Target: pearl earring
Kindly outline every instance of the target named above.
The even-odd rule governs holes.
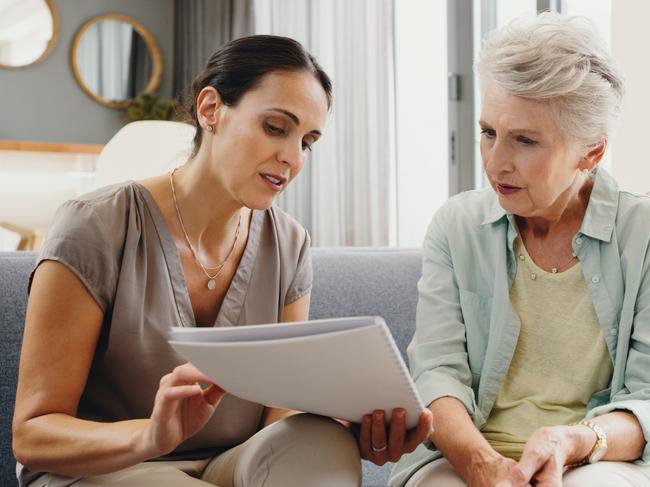
[[[210,125],[206,125],[206,127],[205,127],[208,132],[212,133],[213,129],[214,128]]]

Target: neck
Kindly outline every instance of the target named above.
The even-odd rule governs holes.
[[[527,217],[517,217],[517,221],[521,231],[527,231],[537,238],[544,238],[559,232],[569,231],[574,232],[578,230],[582,223],[593,186],[593,182],[589,176],[579,173],[569,188],[565,191],[551,208],[542,215]]]
[[[243,206],[232,198],[228,193],[222,182],[209,170],[210,165],[208,160],[202,158],[196,157],[175,171],[173,175],[173,180],[177,203],[185,229],[191,242],[207,260],[214,260],[223,259],[232,244],[241,217],[243,227],[245,223],[242,211]]]

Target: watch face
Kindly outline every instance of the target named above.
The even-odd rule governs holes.
[[[589,459],[589,463],[595,463],[601,460],[605,454],[607,450],[606,446],[603,445],[599,447],[590,455]]]

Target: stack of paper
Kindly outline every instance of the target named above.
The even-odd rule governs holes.
[[[271,406],[299,410],[360,423],[362,416],[378,409],[386,411],[388,419],[393,408],[400,407],[405,409],[408,429],[416,426],[420,414],[424,408],[406,367],[384,320],[379,317],[355,317],[292,323],[231,327],[201,328],[174,327],[170,334],[170,343],[177,352],[228,392],[243,399]]]

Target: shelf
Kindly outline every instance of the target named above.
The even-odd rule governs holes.
[[[9,140],[0,140],[0,150],[9,151],[20,151],[41,152],[60,153],[83,154],[99,154],[105,145],[97,144],[81,144],[59,143]]]

